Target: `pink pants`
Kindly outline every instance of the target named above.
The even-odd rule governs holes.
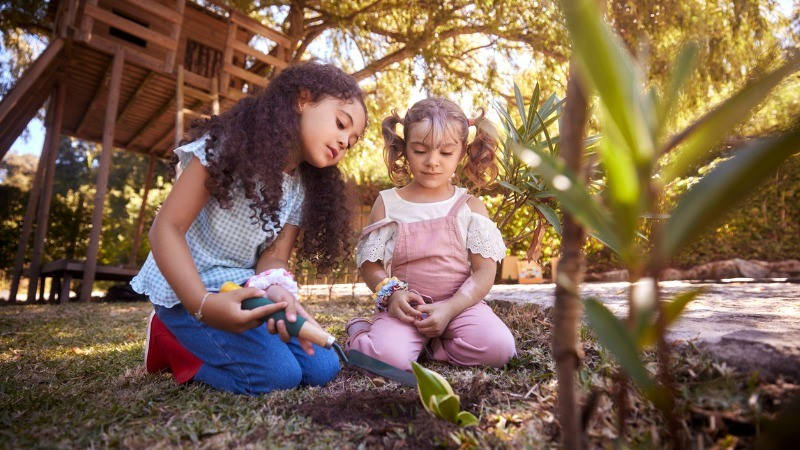
[[[442,335],[433,339],[426,338],[412,325],[391,317],[386,312],[376,313],[373,317],[371,327],[351,336],[348,342],[348,348],[355,349],[401,369],[411,370],[411,361],[415,361],[430,339],[433,359],[463,366],[487,365],[498,367],[505,365],[515,354],[515,341],[508,327],[499,319],[485,302],[481,301],[475,305],[466,309],[452,319]]]

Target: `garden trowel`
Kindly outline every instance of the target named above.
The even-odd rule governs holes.
[[[283,320],[290,335],[305,339],[327,349],[333,348],[345,365],[351,365],[365,370],[376,375],[395,381],[401,384],[414,387],[417,385],[416,378],[412,372],[402,370],[356,350],[351,349],[346,352],[335,342],[335,338],[320,327],[310,322],[298,315],[295,322],[289,322],[286,318],[285,311],[281,310],[262,319],[266,321],[271,318],[276,321]],[[262,306],[275,303],[266,297],[253,297],[242,301],[242,308],[250,310]],[[225,282],[220,289],[220,292],[228,292],[241,287],[233,282]]]

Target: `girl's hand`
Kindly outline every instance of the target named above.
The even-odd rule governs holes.
[[[389,300],[389,305],[387,311],[389,316],[410,324],[414,323],[416,319],[422,319],[422,313],[411,305],[423,304],[425,302],[420,295],[414,292],[410,292],[406,290],[398,290],[392,294]]]
[[[426,337],[431,338],[437,337],[443,334],[448,324],[456,314],[452,309],[450,304],[446,301],[434,303],[417,305],[417,310],[421,313],[426,313],[429,315],[424,319],[420,320],[416,320],[414,324],[419,332]]]
[[[215,328],[236,333],[240,333],[260,325],[260,319],[287,307],[287,302],[277,302],[271,305],[266,305],[250,310],[242,310],[241,303],[245,300],[252,297],[262,297],[267,294],[262,290],[255,288],[243,288],[221,293],[214,293],[209,295],[203,307],[203,322]]]
[[[294,296],[287,290],[281,286],[277,285],[272,285],[266,290],[266,297],[275,302],[284,302],[288,305],[285,309],[288,322],[295,322],[298,314],[315,325],[320,326],[305,310]],[[269,332],[273,334],[278,333],[282,342],[289,342],[291,336],[288,332],[285,324],[283,320],[276,321],[270,318],[267,322],[267,328]],[[308,355],[314,355],[313,343],[304,339],[298,339],[301,346]]]

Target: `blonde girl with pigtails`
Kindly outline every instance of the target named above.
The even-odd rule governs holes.
[[[498,367],[505,365],[515,353],[515,341],[509,329],[483,300],[494,282],[497,263],[505,256],[506,249],[497,226],[489,219],[485,205],[465,188],[452,183],[459,171],[478,190],[493,182],[498,172],[495,153],[497,148],[496,129],[482,114],[471,120],[454,102],[441,98],[428,98],[413,105],[402,119],[395,112],[383,121],[384,154],[389,176],[398,187],[382,191],[374,203],[367,227],[362,231],[357,250],[357,262],[361,275],[374,293],[375,313],[371,319],[355,318],[347,323],[347,346],[400,368],[408,369],[424,350],[434,359],[462,366],[488,365]],[[474,127],[474,139],[468,141],[469,131]]]

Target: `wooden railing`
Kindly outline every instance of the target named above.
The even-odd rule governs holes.
[[[253,67],[245,68],[245,61],[247,56],[251,57],[258,61],[279,71],[287,66],[286,57],[286,52],[291,43],[290,39],[284,35],[263,25],[255,20],[237,11],[232,10],[229,17],[227,38],[223,58],[223,64],[220,82],[223,96],[235,98],[244,96],[243,91],[244,86],[240,89],[230,89],[232,83],[236,84],[235,80],[239,80],[241,84],[248,84],[255,87],[264,88],[268,83],[268,79],[262,74],[253,71]],[[249,43],[236,39],[240,28],[253,35],[265,38],[275,43],[274,49],[277,56],[263,52],[249,45]],[[234,56],[238,56],[241,65],[234,64]]]
[[[80,26],[79,38],[94,47],[106,52],[115,53],[119,45],[109,38],[92,32],[93,24],[95,20],[134,36],[146,42],[151,43],[166,50],[166,57],[161,60],[145,52],[126,48],[126,58],[149,69],[161,72],[171,73],[174,67],[176,55],[178,48],[182,21],[184,16],[185,0],[176,0],[175,10],[151,0],[116,0],[123,4],[128,4],[137,9],[170,23],[170,33],[166,34],[147,27],[98,6],[98,0],[85,0],[83,17]]]

